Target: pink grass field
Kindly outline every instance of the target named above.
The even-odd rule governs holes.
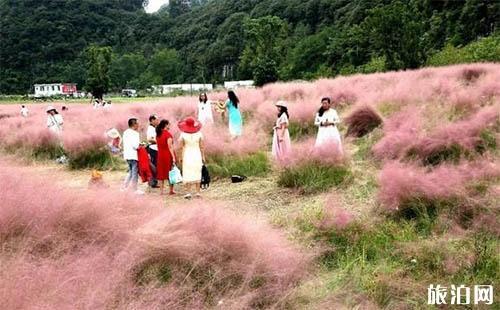
[[[215,306],[222,301],[225,306],[232,309],[248,308],[257,304],[274,305],[285,302],[283,297],[306,273],[309,257],[288,242],[281,233],[255,221],[226,212],[223,206],[211,203],[193,203],[164,208],[152,199],[135,197],[112,192],[78,192],[56,187],[30,174],[28,170],[15,166],[2,168],[0,175],[0,193],[2,200],[0,211],[0,297],[3,309],[102,309],[106,308],[135,309],[166,309],[197,308],[209,305]],[[159,285],[159,277],[154,270],[161,265],[168,275],[167,284]]]
[[[241,108],[244,113],[244,134],[236,143],[230,139],[226,125],[218,117],[216,126],[211,129],[204,129],[208,154],[218,154],[223,153],[243,155],[268,148],[270,144],[272,129],[276,114],[274,103],[279,100],[288,100],[290,107],[291,122],[312,122],[321,98],[328,95],[334,100],[341,115],[345,117],[351,106],[371,106],[376,110],[380,107],[390,105],[395,109],[404,111],[408,108],[441,107],[452,110],[457,109],[467,114],[474,113],[486,105],[495,104],[498,112],[498,96],[500,92],[500,64],[481,64],[461,65],[439,68],[428,68],[412,71],[382,73],[325,79],[314,82],[296,82],[271,84],[258,89],[241,89],[237,91],[241,101]],[[141,132],[145,134],[148,116],[154,113],[171,121],[174,134],[179,134],[175,124],[184,117],[195,113],[197,97],[176,97],[148,103],[117,104],[108,110],[95,110],[89,105],[69,105],[69,111],[63,113],[65,120],[63,141],[66,150],[91,148],[96,142],[103,143],[104,130],[115,127],[122,131],[126,129],[128,117],[138,117],[141,124]],[[7,115],[0,124],[0,146],[7,147],[33,146],[40,143],[40,139],[46,135],[45,123],[46,119],[45,109],[47,104],[28,104],[31,113],[29,119],[23,119],[19,114],[19,105],[0,105],[0,115]],[[404,143],[418,135],[417,112],[410,112],[413,116],[406,114],[398,116],[401,120],[392,120],[392,115],[385,118],[389,131],[396,131],[400,137],[395,137],[389,132],[386,136],[390,144]],[[208,94],[210,99],[225,99],[225,93]],[[378,154],[386,152],[387,146],[379,146]],[[390,150],[392,158],[398,152]],[[443,132],[438,135],[448,138]],[[62,106],[56,105],[60,112]],[[399,122],[400,126],[393,124]]]
[[[79,191],[58,187],[30,172],[29,167],[23,167],[0,156],[0,295],[1,309],[204,309],[288,308],[287,298],[302,283],[306,282],[316,254],[314,249],[308,253],[287,239],[282,232],[254,219],[230,212],[224,202],[200,201],[164,206],[152,196],[135,196],[112,190]],[[368,164],[367,174],[375,172],[379,175],[372,204],[391,214],[402,209],[409,200],[459,201],[457,208],[474,208],[499,198],[500,163],[496,146],[477,153],[484,131],[488,131],[491,145],[498,145],[500,137],[500,64],[486,63],[323,79],[313,82],[275,83],[259,89],[237,89],[244,117],[243,136],[233,141],[229,135],[227,125],[216,115],[216,125],[202,129],[208,155],[239,156],[270,150],[272,131],[277,113],[274,103],[279,100],[289,101],[291,122],[312,123],[321,98],[327,95],[333,99],[342,119],[358,111],[369,111],[368,116],[360,115],[360,128],[373,118],[381,117],[380,140],[343,139],[344,152],[331,151],[336,146],[314,149],[314,136],[300,137],[300,141],[292,141],[292,156],[276,168],[296,166],[309,161],[329,165],[345,165]],[[117,104],[107,110],[94,110],[90,105],[68,104],[69,110],[63,113],[65,123],[61,143],[69,155],[106,145],[105,130],[114,127],[124,131],[129,117],[139,118],[144,140],[148,116],[153,113],[171,121],[171,132],[178,138],[177,121],[196,112],[197,96],[169,98],[149,103]],[[28,104],[30,118],[21,118],[18,105],[0,105],[0,150],[10,152],[31,150],[59,142],[46,128],[46,104]],[[320,230],[342,230],[358,220],[358,213],[342,205],[333,197],[327,197],[322,219],[313,224]],[[454,144],[470,153],[454,162],[444,160],[433,166],[425,164],[420,160]],[[498,206],[485,205],[491,213],[478,214],[471,226],[488,227],[498,235]],[[366,142],[371,153],[357,157],[352,156],[353,141]],[[220,92],[207,95],[213,100],[225,100],[225,94]],[[363,168],[353,170],[353,178],[359,178]],[[333,190],[331,195],[343,195],[347,189]],[[342,123],[341,134],[347,133]]]

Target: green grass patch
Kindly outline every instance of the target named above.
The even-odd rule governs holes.
[[[357,148],[354,154],[354,160],[365,160],[370,158],[371,154],[371,150],[374,145],[383,137],[383,132],[381,128],[377,128],[370,133],[360,138],[355,139],[353,142],[357,147]]]
[[[371,225],[356,222],[344,229],[317,233],[332,248],[321,257],[320,261],[326,270],[338,276],[328,284],[338,288],[348,284],[351,289],[367,296],[382,308],[397,308],[398,302],[403,300],[406,307],[410,304],[417,308],[426,308],[426,288],[430,283],[451,284],[459,283],[471,286],[478,283],[493,284],[498,281],[500,274],[498,249],[500,245],[498,238],[488,234],[478,233],[451,239],[425,235],[414,221],[406,220],[400,221],[389,218]]]
[[[169,282],[172,278],[172,271],[169,265],[166,260],[158,259],[154,259],[144,262],[143,264],[135,268],[134,273],[135,277],[135,282],[140,285],[147,285],[151,283],[155,283],[164,284]]]
[[[290,138],[293,140],[298,140],[316,135],[317,131],[317,128],[313,123],[309,122],[290,122],[289,127]]]
[[[387,117],[395,113],[400,111],[402,107],[400,104],[398,104],[391,102],[383,102],[377,106],[377,110],[380,112],[383,117]]]
[[[348,166],[344,165],[339,165],[335,166],[327,165],[316,162],[310,162],[294,167],[290,167],[283,169],[280,173],[278,181],[278,185],[283,187],[296,189],[306,194],[310,194],[328,190],[335,186],[339,186],[347,182],[351,178],[352,174]]]
[[[117,158],[112,155],[106,147],[100,147],[94,148],[87,149],[79,152],[73,153],[68,154],[68,167],[75,170],[80,169],[85,169],[87,168],[103,170],[110,169],[116,169],[121,161]]]
[[[271,166],[268,158],[266,154],[261,152],[249,155],[241,156],[231,155],[233,156],[224,156],[218,155],[209,157],[207,167],[209,170],[211,176],[215,178],[220,178],[229,177],[232,175],[241,175],[249,177],[252,176],[264,176],[271,171]]]
[[[480,154],[483,154],[488,151],[494,151],[492,152],[498,151],[497,148],[497,142],[496,135],[493,131],[488,129],[484,129],[480,134],[480,141],[476,146],[475,150]]]

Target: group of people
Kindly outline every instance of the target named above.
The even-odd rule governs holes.
[[[139,123],[136,118],[129,119],[128,128],[124,133],[122,138],[116,129],[110,129],[106,134],[111,140],[108,145],[112,153],[119,153],[123,144],[123,156],[128,165],[128,174],[123,185],[122,190],[130,188],[137,194],[144,194],[137,187],[139,171],[139,163],[138,150],[142,147],[146,148],[149,155],[152,177],[149,181],[149,186],[153,188],[160,187],[160,194],[163,195],[166,181],[168,182],[170,195],[175,195],[174,186],[169,177],[179,162],[182,172],[182,181],[186,188],[187,193],[184,198],[200,197],[201,188],[202,170],[205,163],[205,154],[203,144],[204,137],[201,131],[202,127],[214,124],[214,110],[220,114],[223,120],[227,112],[230,135],[234,138],[241,136],[242,132],[243,121],[239,107],[239,100],[234,91],[230,90],[226,102],[215,102],[209,101],[206,93],[200,94],[196,117],[188,117],[180,121],[177,125],[181,132],[180,136],[177,142],[179,147],[178,157],[174,148],[174,139],[170,131],[170,121],[161,118],[154,114],[149,117],[149,124],[146,131],[147,143],[140,143]]]
[[[121,190],[133,189],[136,194],[145,194],[137,188],[139,173],[139,158],[138,151],[142,148],[147,151],[152,176],[149,181],[149,187],[160,188],[160,192],[163,196],[166,181],[168,183],[170,195],[174,195],[174,183],[170,181],[172,171],[180,164],[182,171],[182,181],[185,185],[187,190],[186,198],[200,197],[200,184],[205,162],[205,154],[203,144],[204,137],[201,132],[202,126],[210,126],[214,124],[214,111],[220,114],[223,120],[227,117],[229,132],[232,137],[236,138],[242,135],[243,119],[240,110],[240,101],[233,90],[228,90],[228,98],[225,102],[219,101],[213,102],[209,100],[206,93],[200,93],[196,117],[188,117],[176,124],[182,133],[178,140],[179,151],[176,156],[174,145],[174,138],[170,131],[170,122],[154,114],[149,117],[149,124],[146,131],[147,142],[142,144],[139,131],[139,121],[136,117],[128,119],[128,129],[124,131],[123,138],[117,129],[112,128],[105,133],[110,140],[108,146],[111,153],[116,154],[122,153],[128,165],[128,173]],[[321,106],[316,114],[314,123],[319,129],[314,147],[319,147],[327,145],[336,145],[342,153],[341,137],[337,126],[341,120],[333,106],[330,98],[324,96],[321,100]],[[289,130],[290,118],[287,101],[278,101],[275,105],[277,109],[277,119],[273,128],[272,155],[277,161],[285,161],[291,154],[291,142]],[[47,126],[51,132],[58,134],[62,132],[64,122],[62,116],[52,105],[46,108],[47,118]],[[28,117],[30,111],[23,105],[20,112],[23,117]]]
[[[159,187],[161,196],[164,192],[165,182],[168,182],[170,188],[169,194],[174,195],[174,184],[170,181],[171,171],[176,167],[178,160],[182,167],[182,178],[187,190],[185,198],[200,197],[200,186],[202,170],[205,160],[205,156],[203,146],[203,136],[201,132],[202,125],[199,121],[192,117],[188,117],[178,123],[178,128],[182,131],[178,141],[180,149],[177,158],[174,146],[174,139],[170,131],[170,122],[155,115],[149,116],[149,125],[146,132],[147,138],[147,143],[141,143],[139,130],[139,122],[135,117],[128,120],[128,128],[123,135],[123,156],[128,165],[128,174],[122,188],[123,192],[131,187],[137,195],[145,193],[137,188],[139,172],[139,161],[138,150],[141,148],[146,148],[148,153],[153,174],[149,184],[153,189]]]
[[[92,104],[94,109],[97,109],[102,108],[106,109],[111,107],[111,100],[106,101],[102,99],[97,98],[93,98],[91,101]]]
[[[338,151],[342,153],[342,148],[341,137],[337,125],[341,122],[338,114],[332,105],[331,99],[328,97],[321,98],[321,106],[316,114],[314,123],[318,128],[318,132],[314,147],[332,146],[336,146]],[[288,104],[284,101],[278,101],[276,104],[278,112],[273,136],[272,151],[273,156],[276,160],[283,161],[291,154],[291,143],[289,129],[289,119]]]
[[[203,125],[207,126],[213,124],[214,122],[213,110],[220,114],[222,119],[225,119],[226,113],[228,118],[229,132],[232,137],[236,138],[242,135],[243,119],[239,108],[240,100],[232,89],[227,92],[228,98],[225,102],[221,101],[213,102],[209,100],[206,93],[200,93],[197,114],[197,119]]]

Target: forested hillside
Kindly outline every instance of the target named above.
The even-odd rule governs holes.
[[[153,84],[175,82],[218,82],[229,79],[254,79],[260,84],[277,80],[305,79],[357,72],[368,72],[421,67],[443,48],[457,48],[493,35],[497,32],[500,16],[500,2],[493,0],[438,1],[424,0],[226,0],[194,1],[190,7],[175,0],[155,14],[145,14],[143,0],[66,0],[0,0],[0,93],[27,93],[32,84],[38,82],[70,81],[78,83],[80,89],[85,83],[84,49],[92,44],[113,47],[113,59],[110,73],[112,88],[130,87],[145,88]],[[472,60],[499,60],[498,35],[486,43],[488,51]]]

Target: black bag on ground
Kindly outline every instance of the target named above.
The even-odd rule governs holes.
[[[209,172],[206,166],[204,164],[202,167],[202,174],[201,183],[200,185],[202,189],[207,189],[210,185],[211,178],[210,177]]]
[[[245,176],[236,175],[232,175],[231,178],[232,183],[238,183],[242,182],[248,178]]]

